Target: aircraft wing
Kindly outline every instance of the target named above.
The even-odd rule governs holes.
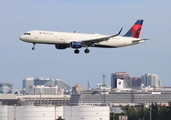
[[[131,42],[138,42],[144,40],[148,40],[150,39],[147,38],[143,39],[134,40]]]
[[[100,43],[98,42],[106,41],[113,37],[115,37],[119,35],[120,35],[121,32],[123,28],[121,28],[119,32],[117,34],[105,37],[101,38],[93,39],[88,40],[84,40],[83,39],[82,44],[86,46],[90,46],[95,43]]]

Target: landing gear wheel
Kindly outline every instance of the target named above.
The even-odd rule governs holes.
[[[32,47],[32,50],[35,50],[35,47]]]
[[[76,49],[74,52],[76,54],[80,53],[78,52],[80,51]]]
[[[84,51],[85,53],[89,53],[91,51],[89,49],[85,49]]]

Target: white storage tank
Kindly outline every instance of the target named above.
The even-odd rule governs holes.
[[[64,106],[63,111],[64,112],[63,116],[65,120],[73,120],[71,118],[71,114],[72,106]]]
[[[24,106],[16,107],[15,109],[15,106],[11,106],[10,108],[9,106],[8,113],[9,119],[7,120],[14,120],[15,117],[16,119],[17,120],[39,120],[37,119],[44,120],[56,120],[54,119],[59,117],[57,116],[61,116],[63,119],[63,107],[48,107],[38,106],[40,107],[34,106]]]
[[[0,106],[0,120],[8,120],[7,117],[8,119],[7,115],[8,117],[8,106]]]
[[[109,115],[110,111],[108,106],[74,106],[66,108],[64,106],[64,110],[68,110],[67,111],[67,113],[71,113],[69,115],[65,114],[66,111],[64,111],[64,118],[66,120],[109,120]],[[68,117],[69,116],[71,117]]]

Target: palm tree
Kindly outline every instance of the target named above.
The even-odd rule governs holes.
[[[57,116],[59,117],[55,120],[66,120],[61,117],[61,116]]]

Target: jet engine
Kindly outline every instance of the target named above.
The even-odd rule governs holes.
[[[68,47],[66,45],[62,44],[55,44],[56,49],[66,49]]]
[[[74,48],[81,48],[82,46],[82,42],[71,42],[71,47]]]

